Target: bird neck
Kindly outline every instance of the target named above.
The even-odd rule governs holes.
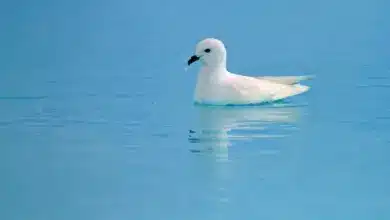
[[[228,73],[228,72],[225,66],[205,66],[201,68],[200,75],[203,75],[203,77],[211,79],[221,78],[225,77]]]
[[[226,61],[222,61],[224,62],[218,62],[217,64],[209,65],[211,64],[206,64],[202,66],[201,71],[206,73],[219,75],[224,74],[228,72],[226,66]]]

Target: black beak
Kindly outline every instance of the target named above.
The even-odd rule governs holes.
[[[199,57],[195,55],[193,55],[193,57],[192,55],[188,61],[188,66],[195,62],[199,60]]]

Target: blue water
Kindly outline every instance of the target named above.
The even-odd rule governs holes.
[[[45,220],[128,219],[132,220],[183,219],[301,219],[365,219],[390,220],[390,47],[389,2],[380,0],[310,1],[305,0],[247,1],[158,1],[88,0],[52,1],[38,0],[34,1],[5,1],[0,6],[0,176],[0,220]],[[314,74],[317,78],[306,83],[312,87],[308,93],[274,105],[225,108],[193,105],[192,98],[198,65],[184,71],[187,58],[192,55],[196,43],[205,37],[218,37],[227,44],[229,71],[252,75],[285,75]]]

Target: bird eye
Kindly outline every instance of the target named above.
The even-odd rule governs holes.
[[[203,51],[207,53],[211,52],[211,49],[208,48]]]

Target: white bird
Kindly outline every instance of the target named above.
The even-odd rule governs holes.
[[[229,72],[226,67],[227,53],[226,49],[222,41],[214,38],[208,38],[199,42],[196,46],[195,55],[191,56],[188,62],[188,66],[199,60],[202,64],[201,68],[199,72],[194,97],[195,103],[201,104],[224,105],[238,105],[257,104],[281,100],[289,97],[303,93],[309,90],[308,86],[297,84],[301,81],[306,80],[311,78],[311,76],[281,76],[283,77],[272,76],[250,77]]]

